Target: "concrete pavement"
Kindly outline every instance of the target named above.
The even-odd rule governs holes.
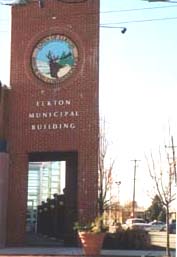
[[[0,256],[16,256],[16,255],[20,256],[24,256],[28,255],[28,256],[32,255],[47,256],[54,256],[54,255],[67,257],[68,256],[76,256],[78,257],[83,255],[82,249],[81,248],[73,247],[53,247],[49,248],[41,247],[21,247],[19,248],[6,248],[0,249]],[[118,256],[125,257],[123,256],[138,257],[142,257],[151,256],[158,257],[165,256],[165,251],[147,250],[102,250],[101,255],[106,256]],[[171,256],[174,257],[176,256],[176,251],[171,251]]]

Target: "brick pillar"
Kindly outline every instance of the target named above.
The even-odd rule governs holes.
[[[0,152],[0,248],[4,247],[6,242],[6,222],[7,204],[7,196],[8,178],[8,172],[9,158],[9,154],[4,152]]]
[[[7,245],[11,246],[15,245],[16,246],[21,246],[24,244],[25,240],[25,236],[26,230],[25,231],[26,219],[26,215],[27,193],[27,185],[28,163],[28,156],[25,154],[17,153],[19,154],[11,154],[9,157],[9,184],[8,193],[9,197],[8,201],[8,205],[7,226],[8,224],[7,231]]]

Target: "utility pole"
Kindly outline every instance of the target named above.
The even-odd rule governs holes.
[[[130,160],[134,162],[134,172],[133,187],[133,194],[132,209],[132,216],[135,217],[135,195],[136,181],[136,176],[137,162],[141,160],[135,160],[137,159],[133,160]]]
[[[118,205],[117,212],[118,222],[120,222],[119,218],[120,220],[120,189],[121,181],[117,181],[115,182],[118,187],[118,196],[117,194],[118,202],[117,200],[118,204],[117,207]]]
[[[172,145],[168,146],[165,145],[166,148],[171,148],[172,149],[172,153],[173,165],[173,173],[175,181],[175,184],[177,184],[177,180],[176,167],[176,158],[175,149],[177,146],[174,146],[174,143],[173,136],[171,136],[171,144]],[[173,174],[170,174],[170,178],[171,180],[171,175]]]
[[[117,181],[115,182],[118,187],[118,196],[117,194],[118,201],[118,205],[120,201],[120,189],[121,181]]]

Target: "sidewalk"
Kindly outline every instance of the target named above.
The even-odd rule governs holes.
[[[0,256],[12,256],[19,255],[17,256],[34,255],[39,255],[43,256],[45,255],[50,256],[54,255],[61,256],[78,256],[76,257],[83,255],[82,250],[81,248],[59,247],[55,248],[55,247],[50,248],[38,247],[25,247],[21,248],[6,248],[0,249]],[[125,256],[140,257],[153,256],[158,257],[165,256],[165,251],[144,250],[102,250],[101,255],[110,256],[120,256],[124,257]],[[176,252],[175,251],[171,251],[171,256],[175,257],[176,256]]]

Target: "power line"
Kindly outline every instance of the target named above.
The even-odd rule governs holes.
[[[122,24],[135,23],[148,22],[159,21],[172,20],[176,20],[177,18],[177,17],[167,17],[165,18],[155,18],[151,19],[137,20],[124,21],[120,22],[108,23],[101,24],[101,26],[114,25],[118,24],[116,25]]]
[[[173,5],[173,6],[171,5],[167,5],[169,6],[154,7],[137,8],[131,9],[114,10],[106,11],[101,11],[100,14],[112,13],[125,12],[131,12],[135,11],[150,10],[157,9],[172,8],[177,7],[177,5]]]

